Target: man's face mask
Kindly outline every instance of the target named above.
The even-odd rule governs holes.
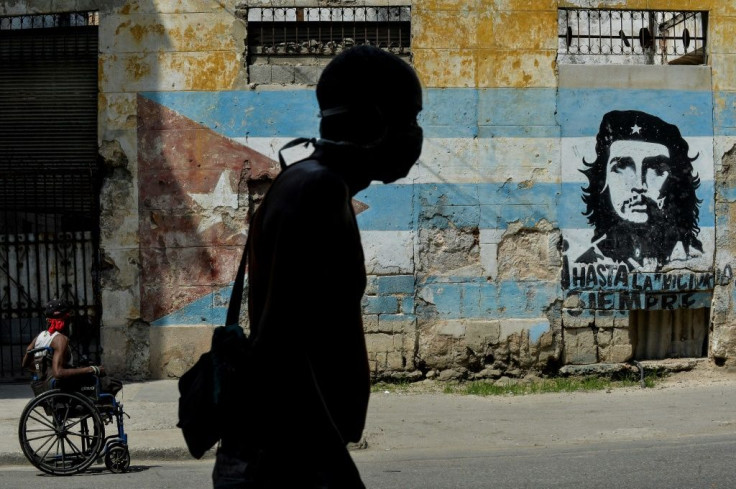
[[[379,176],[375,178],[385,183],[390,183],[407,176],[410,170],[419,158],[423,144],[423,131],[414,118],[411,123],[405,124],[402,128],[390,127],[384,139],[379,143],[378,148],[380,154],[377,163]]]

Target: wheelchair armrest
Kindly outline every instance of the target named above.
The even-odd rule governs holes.
[[[46,352],[50,354],[53,354],[53,348],[46,346],[48,347],[44,347],[34,348],[26,352],[31,355],[35,355],[35,353],[42,352],[42,351]]]

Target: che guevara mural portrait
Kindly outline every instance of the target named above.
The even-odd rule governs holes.
[[[600,112],[595,134],[562,138],[563,174],[562,211],[564,261],[562,283],[564,290],[638,290],[645,292],[711,290],[717,278],[713,268],[714,231],[713,204],[713,137],[688,124],[695,118],[686,114],[678,121],[678,111],[670,107],[665,116],[650,110],[615,108]],[[685,302],[663,306],[692,307],[689,296],[672,300]],[[632,303],[611,305],[613,309],[626,308]]]
[[[593,230],[590,247],[574,260],[575,263],[591,264],[603,262],[623,263],[633,270],[657,271],[673,261],[686,261],[703,253],[703,247],[699,238],[699,207],[703,200],[696,195],[701,182],[693,166],[700,154],[690,155],[689,146],[676,126],[648,113],[632,110],[607,112],[603,117],[595,143],[596,160],[590,161],[583,159],[583,172],[589,183],[582,190],[586,218]]]

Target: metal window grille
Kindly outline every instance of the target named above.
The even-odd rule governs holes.
[[[558,61],[562,63],[659,64],[705,64],[707,34],[707,12],[691,11],[612,10],[596,9],[571,9],[558,9]]]
[[[249,8],[247,14],[248,26],[247,43],[249,55],[292,56],[298,55],[319,56],[334,56],[343,50],[356,45],[372,45],[399,55],[409,55],[411,47],[410,24],[411,7],[407,6],[395,7],[352,7],[330,8],[304,7],[274,8]]]
[[[62,27],[99,26],[99,16],[98,12],[67,12],[69,13],[45,14],[14,16],[0,17],[0,30],[15,30],[36,29]]]

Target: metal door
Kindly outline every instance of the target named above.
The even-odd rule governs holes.
[[[21,358],[30,341],[46,326],[42,308],[50,299],[62,297],[75,305],[75,317],[69,333],[76,360],[84,356],[95,362],[99,361],[100,298],[97,271],[99,243],[99,173],[97,167],[98,25],[96,12],[0,17],[0,171],[0,380],[6,381],[25,377],[20,367]]]

